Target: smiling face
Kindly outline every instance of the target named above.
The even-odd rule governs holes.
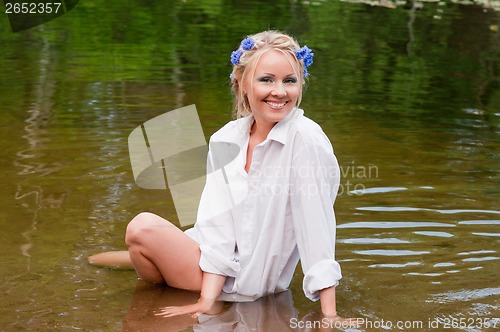
[[[302,91],[302,85],[297,70],[294,70],[290,59],[281,51],[270,49],[262,54],[255,66],[254,72],[249,74],[244,80],[243,89],[247,94],[248,101],[257,126],[272,127],[276,123],[286,117],[297,104],[297,101]]]

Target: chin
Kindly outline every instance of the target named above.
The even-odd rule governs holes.
[[[268,119],[268,121],[276,123],[284,119],[289,113],[290,112],[275,112],[277,113],[269,114],[268,114],[266,118]]]

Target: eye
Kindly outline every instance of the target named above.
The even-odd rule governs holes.
[[[289,77],[291,78],[286,78],[284,81],[284,83],[292,84],[297,83],[297,79],[293,77]]]
[[[267,83],[272,83],[273,81],[273,79],[272,78],[268,76],[266,76],[258,78],[259,83],[260,82]]]

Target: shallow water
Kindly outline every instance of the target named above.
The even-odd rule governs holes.
[[[226,306],[223,315],[197,326],[191,319],[161,320],[153,315],[158,306],[193,300],[193,294],[138,284],[134,272],[93,268],[86,263],[86,257],[98,251],[124,249],[123,236],[127,222],[140,211],[151,211],[176,221],[172,200],[167,191],[139,189],[133,179],[126,140],[133,129],[155,116],[186,105],[196,104],[206,138],[230,119],[229,54],[245,34],[271,27],[291,32],[316,52],[310,80],[302,105],[308,116],[320,124],[332,141],[344,175],[336,207],[338,224],[336,257],[342,265],[344,277],[337,291],[338,312],[343,316],[363,317],[371,322],[360,330],[398,330],[397,320],[421,330],[456,322],[455,330],[488,331],[500,326],[499,316],[500,156],[500,32],[500,13],[492,8],[451,2],[424,2],[420,10],[407,5],[391,8],[344,2],[278,2],[272,7],[259,1],[232,4],[215,1],[152,1],[110,5],[103,1],[84,1],[63,17],[25,32],[11,33],[7,20],[0,21],[0,90],[2,171],[0,255],[0,328],[5,331],[40,330],[131,331],[213,329],[217,327],[266,330],[287,330],[293,320],[318,321],[319,304],[306,300],[301,289],[302,273],[298,268],[289,292],[245,304]],[[498,9],[498,1],[489,2]]]

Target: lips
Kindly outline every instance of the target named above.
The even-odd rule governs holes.
[[[271,101],[265,100],[265,101],[271,108],[276,109],[280,109],[284,107],[288,102],[289,101]]]

